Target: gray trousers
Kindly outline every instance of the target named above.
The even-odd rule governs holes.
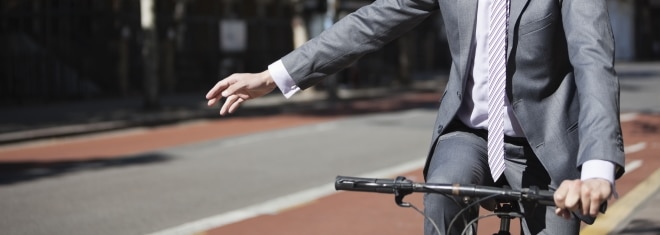
[[[487,162],[487,141],[482,132],[463,127],[451,130],[440,136],[435,146],[433,156],[429,164],[426,179],[428,183],[447,183],[474,184],[492,186],[501,186],[505,184],[514,189],[525,188],[534,185],[546,190],[550,182],[549,176],[529,146],[524,143],[505,143],[505,162],[506,168],[503,176],[497,182],[493,182]],[[519,203],[519,208],[525,217],[521,220],[521,231],[525,234],[570,235],[579,233],[580,223],[578,219],[566,220],[554,214],[555,207],[538,206]],[[454,217],[466,204],[461,199],[437,194],[425,194],[424,199],[425,213],[434,220],[441,230],[441,234],[445,234],[450,222]],[[458,219],[453,226],[449,234],[460,234],[465,227],[464,221],[470,221],[478,216],[478,206],[470,210],[465,219]],[[425,235],[437,235],[438,233],[429,221],[425,219],[424,230]],[[485,229],[490,233],[497,233],[499,227]]]

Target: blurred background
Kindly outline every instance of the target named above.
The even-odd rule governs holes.
[[[26,105],[45,102],[60,102],[133,96],[144,96],[146,106],[156,106],[161,95],[205,91],[219,79],[235,72],[260,71],[304,41],[320,33],[327,25],[370,1],[284,0],[179,0],[147,1],[119,0],[2,0],[0,4],[0,43],[3,47],[0,96],[2,105]],[[396,80],[403,83],[411,77],[411,73],[444,69],[449,62],[444,49],[439,17],[432,17],[419,28],[373,55],[368,56],[339,76],[339,84],[353,88],[390,85]],[[153,4],[152,9],[142,9],[140,3]]]
[[[304,41],[319,34],[327,25],[370,1],[362,0],[166,0],[157,1],[115,0],[1,0],[0,5],[0,42],[2,54],[0,85],[0,105],[10,106],[136,96],[142,96],[146,107],[157,107],[160,96],[179,93],[203,92],[219,79],[235,72],[259,72]],[[440,16],[432,16],[409,34],[364,59],[338,75],[337,81],[341,87],[354,88],[408,84],[420,74],[445,70],[449,62]],[[660,31],[656,29],[660,22],[660,0],[607,0],[616,39],[617,60],[629,61],[660,60]],[[141,3],[154,5],[149,9],[141,8]]]

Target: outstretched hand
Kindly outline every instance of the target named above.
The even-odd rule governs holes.
[[[594,217],[598,215],[601,204],[608,200],[612,193],[612,186],[607,180],[594,178],[582,181],[580,180],[564,180],[554,194],[554,198],[557,208],[555,212],[557,215],[566,218],[570,218],[571,211],[577,213]]]
[[[233,113],[241,104],[247,100],[263,96],[269,93],[277,87],[269,73],[267,70],[260,73],[250,73],[234,74],[220,81],[211,89],[209,91],[206,96],[208,106],[212,106],[220,102],[223,97],[226,98],[220,109],[220,115],[225,115],[229,113]]]

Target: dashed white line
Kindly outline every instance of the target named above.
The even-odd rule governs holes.
[[[288,208],[294,207],[335,193],[334,183],[330,183],[319,187],[313,188],[296,193],[273,199],[265,202],[240,209],[185,224],[158,232],[153,233],[150,235],[186,235],[195,234],[225,225],[237,222],[266,214],[275,214]],[[381,170],[358,176],[358,177],[377,178],[383,178],[390,177],[419,169],[425,165],[425,158]]]
[[[626,154],[630,154],[633,153],[638,152],[646,148],[647,147],[647,143],[645,142],[640,142],[632,145],[626,146],[625,145],[624,151]]]
[[[634,120],[638,115],[638,113],[625,113],[620,115],[620,122],[626,122]]]
[[[642,160],[634,160],[625,165],[625,171],[624,175],[632,172],[642,166],[643,162]]]
[[[647,146],[647,142],[640,142],[632,145],[626,146],[625,145],[624,151],[626,154],[630,154],[644,150]],[[632,172],[642,166],[644,160],[640,160],[638,159],[636,160],[631,161],[625,165],[625,171],[624,175]]]

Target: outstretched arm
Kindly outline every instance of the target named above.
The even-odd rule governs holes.
[[[380,48],[392,40],[410,30],[438,8],[437,0],[378,0],[373,3],[360,9],[344,18],[316,38],[311,40],[281,59],[279,63],[291,81],[282,84],[295,84],[295,90],[308,88],[318,82],[323,77],[339,71],[366,54]],[[223,96],[227,98],[220,111],[221,115],[234,112],[244,101],[265,95],[275,89],[276,85],[269,71],[256,74],[235,74],[219,82],[208,92],[207,97],[209,106],[217,104]]]

